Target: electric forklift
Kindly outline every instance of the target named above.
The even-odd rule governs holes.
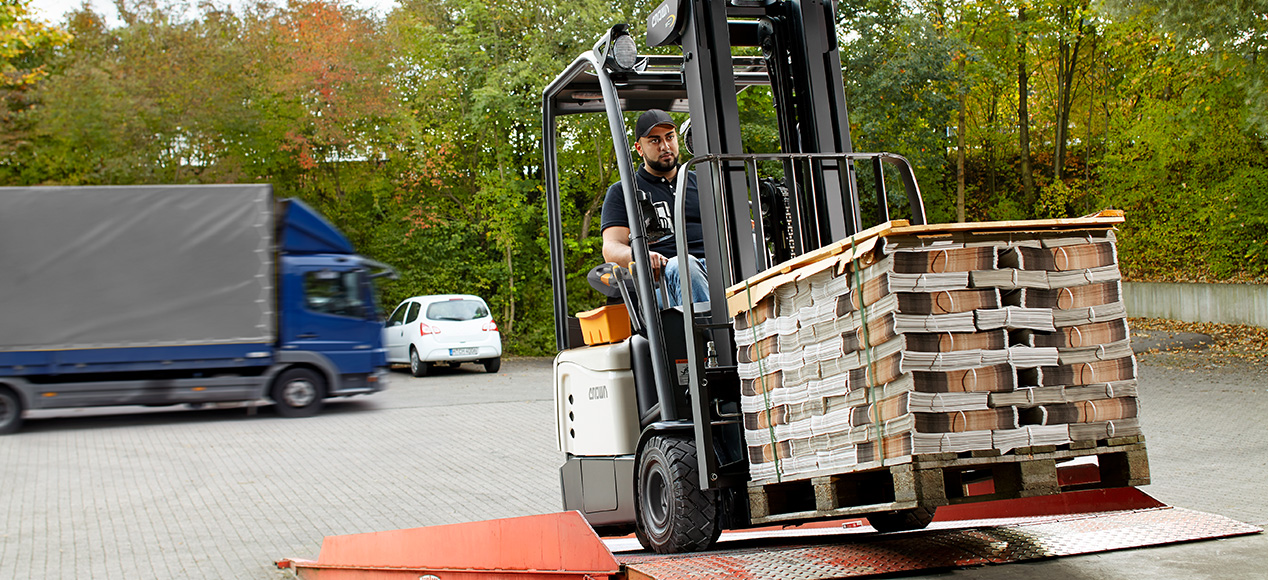
[[[836,35],[835,2],[820,0],[665,0],[648,17],[645,42],[648,47],[680,46],[682,55],[641,55],[627,25],[616,25],[576,59],[543,91],[543,142],[558,356],[554,368],[559,446],[568,456],[561,470],[564,510],[578,510],[600,533],[634,532],[644,547],[663,553],[707,550],[724,530],[750,527],[746,446],[740,420],[740,389],[732,324],[726,310],[726,288],[770,267],[898,217],[923,225],[925,211],[910,163],[897,154],[853,152]],[[627,208],[638,208],[630,223],[634,263],[599,265],[588,278],[611,304],[579,314],[570,308],[559,193],[558,118],[577,114],[604,114],[608,122]],[[684,275],[682,307],[659,308],[655,272],[646,267],[649,244],[685,229],[685,196],[680,196],[672,218],[654,210],[636,187],[624,114],[653,108],[689,116],[680,130],[693,157],[680,166],[676,191],[684,191],[689,170],[697,174],[707,266],[709,302],[691,303],[690,278]],[[754,86],[771,91],[781,151],[757,155],[744,151],[737,94]],[[869,515],[874,528],[889,530],[923,527],[933,517],[930,509]],[[687,239],[676,237],[680,271],[687,272]],[[902,186],[890,192],[886,178]]]

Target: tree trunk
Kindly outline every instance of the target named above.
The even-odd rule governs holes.
[[[989,138],[984,141],[987,157],[988,198],[994,200],[997,194],[997,169],[995,165],[996,158],[995,155],[994,142],[992,138]],[[999,100],[996,92],[992,90],[990,101],[990,108],[988,120],[989,131],[993,134],[997,127]]]
[[[959,59],[958,72],[961,83],[959,99],[957,138],[957,221],[961,223],[966,222],[965,199],[965,191],[966,125],[967,91],[964,82],[967,55],[961,54]]]
[[[1032,210],[1037,199],[1031,165],[1028,102],[1027,42],[1028,32],[1025,25],[1026,19],[1025,5],[1018,7],[1018,28],[1020,37],[1017,45],[1018,67],[1018,108],[1019,142],[1023,188],[1023,197],[1028,210]]]
[[[1066,157],[1072,102],[1072,92],[1075,68],[1077,64],[1084,31],[1083,19],[1078,13],[1076,16],[1080,20],[1075,30],[1075,39],[1073,44],[1063,39],[1059,42],[1058,61],[1058,110],[1056,148],[1054,160],[1054,180],[1060,180],[1063,176]],[[1069,21],[1070,14],[1063,9],[1063,21]]]
[[[588,238],[594,215],[596,211],[600,212],[606,196],[606,189],[602,189],[594,196],[593,196],[582,218],[578,240],[583,240]],[[608,168],[614,163],[608,163],[602,152],[603,150],[600,140],[596,137],[594,142],[599,158],[599,170],[600,172],[599,183],[605,185],[610,182],[610,176],[612,172]]]
[[[605,195],[593,197],[587,209],[583,215],[578,239],[586,239],[589,235],[593,219],[596,211],[600,211],[604,201]],[[603,191],[606,195],[606,190]]]
[[[515,295],[514,276],[512,256],[512,251],[509,245],[504,248],[504,257],[508,275],[508,282],[509,286],[508,299],[504,308],[504,314],[503,319],[506,323],[505,336],[514,336],[515,308]]]

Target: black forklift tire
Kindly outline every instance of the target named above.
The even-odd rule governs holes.
[[[325,379],[318,373],[307,368],[292,368],[283,372],[276,378],[270,391],[270,397],[275,403],[274,407],[278,415],[289,418],[309,417],[317,414],[323,406],[326,393]]]
[[[496,373],[500,369],[501,361],[501,357],[496,357],[492,358],[483,360],[483,365],[485,369],[486,373]]]
[[[657,435],[650,438],[640,453],[636,484],[636,536],[644,547],[658,553],[696,552],[708,549],[719,536],[717,505],[714,493],[700,489],[695,446],[691,439],[666,435]]]
[[[415,348],[411,346],[410,351],[410,370],[413,377],[422,377],[427,375],[430,369],[430,363],[422,361]]]
[[[24,410],[21,399],[17,393],[6,387],[0,385],[0,435],[13,433],[20,429],[23,422],[23,414]]]
[[[879,532],[883,533],[916,530],[925,528],[932,522],[937,508],[922,507],[908,510],[870,514],[866,516],[870,525]]]

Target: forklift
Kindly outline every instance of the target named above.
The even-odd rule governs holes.
[[[747,450],[741,426],[740,387],[732,322],[725,306],[727,288],[769,268],[899,217],[917,225],[925,223],[923,201],[910,163],[898,154],[853,152],[840,62],[834,0],[665,0],[648,16],[646,47],[680,46],[682,56],[640,55],[628,25],[617,24],[570,64],[543,92],[543,143],[557,349],[554,371],[559,446],[567,458],[560,472],[564,510],[578,510],[601,535],[633,532],[644,547],[659,553],[702,551],[712,546],[722,531],[755,526],[749,513]],[[570,307],[559,183],[559,118],[579,114],[606,115],[630,223],[634,263],[598,265],[589,277],[594,290],[608,297],[609,305],[579,314]],[[685,230],[685,194],[678,197],[673,219],[654,208],[636,188],[624,115],[653,108],[689,115],[680,128],[692,158],[679,166],[676,191],[684,192],[689,171],[697,174],[710,302],[693,303],[690,277],[683,276],[682,307],[659,308],[655,272],[646,266],[649,244]],[[781,146],[778,153],[745,153],[737,95],[752,86],[770,91]],[[933,519],[932,507],[867,513],[870,524],[882,532],[922,528]],[[675,238],[680,271],[687,272],[687,239]]]

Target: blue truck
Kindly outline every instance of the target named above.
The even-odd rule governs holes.
[[[394,273],[391,268],[357,254],[348,239],[324,218],[298,200],[275,200],[269,185],[181,185],[0,188],[0,434],[18,431],[27,410],[98,406],[203,404],[271,400],[279,416],[296,417],[317,414],[326,398],[374,393],[386,387],[387,364],[372,279]]]

